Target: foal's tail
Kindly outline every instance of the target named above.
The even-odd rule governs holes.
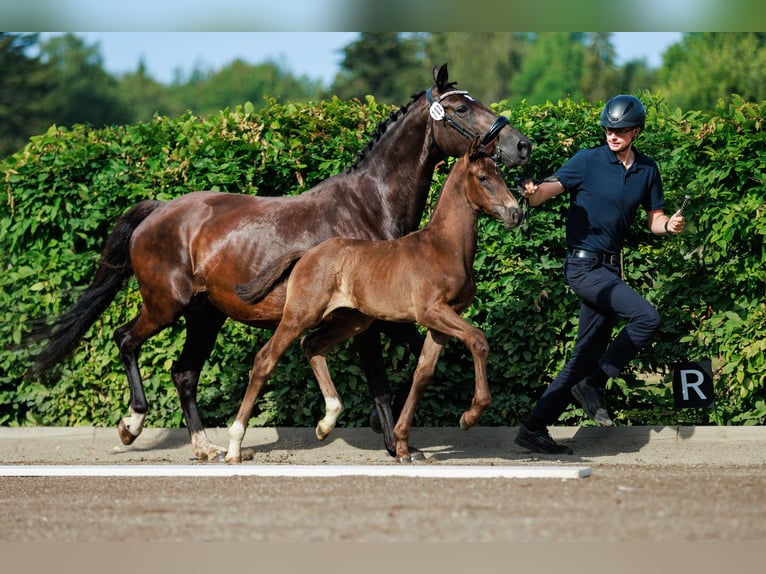
[[[235,286],[234,290],[237,296],[247,303],[253,304],[257,303],[267,296],[274,287],[288,276],[290,271],[295,264],[305,252],[305,250],[291,252],[286,254],[269,264],[263,272],[246,284]]]
[[[139,203],[116,220],[113,230],[106,241],[93,279],[90,285],[71,308],[49,325],[45,327],[33,336],[33,340],[48,339],[47,345],[34,358],[28,374],[39,375],[49,370],[70,354],[76,345],[90,327],[113,300],[133,272],[130,261],[129,246],[131,236],[140,223],[162,203],[160,201],[146,200]]]

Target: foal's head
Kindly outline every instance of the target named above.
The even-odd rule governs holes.
[[[502,221],[508,229],[518,226],[522,220],[522,213],[518,202],[509,189],[495,159],[496,155],[496,140],[482,144],[481,137],[475,137],[465,158],[467,160],[467,185],[465,191],[466,196],[474,209],[482,211]]]

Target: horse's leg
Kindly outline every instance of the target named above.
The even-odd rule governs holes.
[[[126,445],[131,445],[141,433],[148,407],[137,363],[141,341],[136,345],[128,341],[128,332],[131,326],[136,322],[137,318],[133,320],[115,331],[114,336],[128,380],[130,395],[129,416],[122,418],[118,424],[118,433],[122,443]]]
[[[487,377],[487,361],[489,353],[489,345],[485,335],[481,330],[467,323],[463,337],[455,335],[462,340],[472,354],[475,373],[475,388],[471,406],[461,416],[459,423],[462,430],[467,430],[476,424],[484,411],[490,406],[492,400]]]
[[[172,377],[179,396],[181,406],[187,425],[194,454],[199,460],[224,460],[225,449],[214,444],[209,440],[200,416],[196,400],[199,377],[204,364],[212,352],[218,333],[227,318],[211,305],[204,304],[190,310],[185,314],[186,322],[186,339],[182,353],[173,369]]]
[[[475,374],[475,387],[471,405],[460,417],[460,428],[466,430],[476,424],[481,415],[492,402],[487,379],[487,360],[489,353],[489,347],[486,337],[483,332],[466,321],[446,304],[429,310],[421,320],[423,325],[442,333],[448,337],[455,337],[465,344],[473,358]]]
[[[440,354],[449,337],[441,333],[435,332],[429,329],[426,335],[414,374],[411,388],[395,427],[394,432],[396,444],[395,455],[396,461],[402,463],[410,463],[414,460],[408,444],[411,427],[417,405],[430,381],[433,379]]]
[[[379,322],[374,322],[370,328],[354,337],[353,346],[360,359],[370,393],[374,400],[375,408],[370,416],[370,426],[375,432],[383,433],[387,450],[393,443],[393,424],[394,418],[391,406],[391,392],[390,383],[387,377],[383,360]]]
[[[375,321],[370,328],[354,337],[354,347],[360,358],[370,392],[373,398],[375,407],[369,418],[371,430],[383,434],[385,447],[391,456],[395,456],[394,424],[408,393],[411,382],[403,388],[398,390],[394,403],[395,410],[392,410],[391,389],[383,360],[379,321]]]
[[[325,415],[318,423],[315,431],[318,439],[323,440],[329,435],[334,428],[338,417],[343,410],[343,406],[331,377],[326,361],[326,356],[329,351],[340,343],[368,328],[373,320],[369,318],[355,313],[342,315],[337,314],[333,319],[303,339],[301,346],[309,361],[325,401]]]
[[[114,331],[114,339],[118,347],[121,359],[127,375],[130,393],[129,416],[122,419],[118,425],[118,433],[123,444],[127,445],[132,444],[142,431],[145,417],[148,410],[148,405],[145,395],[138,362],[139,353],[142,345],[147,339],[161,330],[170,323],[159,323],[152,321],[144,307],[134,319]]]
[[[423,346],[424,337],[418,330],[415,324],[409,323],[387,322],[381,322],[381,329],[392,341],[404,347],[415,359],[419,356]],[[394,418],[398,418],[408,395],[412,382],[411,376],[405,384],[398,388],[394,396],[392,405]]]
[[[241,444],[257,398],[263,386],[276,367],[279,360],[292,342],[305,330],[305,326],[297,326],[284,318],[275,331],[272,337],[255,355],[246,391],[235,419],[229,428],[229,444],[224,460],[228,463],[241,463]]]

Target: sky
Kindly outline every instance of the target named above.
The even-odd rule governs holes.
[[[106,71],[115,74],[135,71],[143,58],[149,77],[166,84],[172,83],[178,72],[185,78],[195,68],[218,70],[238,58],[252,64],[258,64],[268,60],[276,62],[292,74],[322,81],[328,87],[334,78],[342,60],[342,48],[357,37],[358,32],[72,32],[84,39],[87,45],[99,44]],[[617,63],[622,64],[629,60],[643,59],[653,68],[662,64],[662,54],[668,46],[681,40],[682,32],[617,32],[612,36],[617,55]],[[43,39],[56,33],[42,33]]]

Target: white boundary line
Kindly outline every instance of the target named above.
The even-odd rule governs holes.
[[[465,465],[316,465],[267,464],[221,465],[192,464],[188,465],[105,465],[0,465],[0,476],[7,477],[174,477],[220,477],[243,476],[282,477],[334,477],[347,476],[457,478],[582,478],[592,475],[591,468],[582,466],[487,466]]]

